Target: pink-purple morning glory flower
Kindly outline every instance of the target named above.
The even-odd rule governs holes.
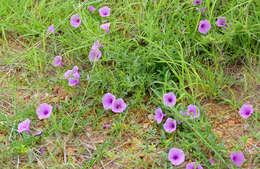
[[[168,118],[164,124],[163,126],[165,130],[167,133],[171,133],[176,130],[177,125],[176,124],[176,120],[171,119],[173,118]]]
[[[185,156],[184,152],[180,149],[176,148],[173,148],[169,151],[168,156],[168,160],[171,161],[172,164],[176,166],[179,165],[184,162],[185,158]]]
[[[43,119],[49,118],[51,116],[52,108],[54,108],[50,105],[45,103],[41,104],[39,104],[41,105],[37,108],[36,113],[38,117],[40,120]]]
[[[105,23],[107,24],[102,24],[100,27],[100,29],[102,29],[106,31],[107,35],[109,35],[110,23]]]
[[[230,156],[231,160],[239,167],[241,167],[245,160],[245,158],[242,152],[240,151],[236,152],[233,152]]]
[[[112,105],[112,111],[115,113],[119,113],[123,112],[126,108],[127,105],[126,104],[122,98],[118,98],[120,99],[115,100]]]
[[[60,56],[55,56],[53,62],[52,61],[53,66],[57,67],[58,66],[64,66],[64,64],[62,62],[62,57]]]
[[[117,99],[116,98],[113,94],[109,93],[108,93],[104,95],[102,99],[102,103],[105,110],[110,109],[112,109],[113,102]]]
[[[77,84],[80,84],[79,79],[81,75],[81,74],[78,73],[78,67],[76,66],[74,66],[72,70],[68,70],[66,71],[64,77],[65,75],[65,79],[67,79],[69,83],[69,86],[73,86]]]
[[[240,107],[239,113],[242,117],[246,119],[250,117],[253,112],[253,106],[250,104],[245,104],[243,105],[242,105],[241,109]]]
[[[55,33],[54,24],[52,24],[52,25],[48,27],[48,32]]]
[[[194,118],[201,116],[200,115],[200,111],[197,106],[193,105],[189,105],[187,109],[188,112],[191,113],[191,117]]]
[[[166,114],[163,114],[162,110],[163,109],[159,108],[155,110],[155,113],[154,118],[157,122],[157,124],[160,124],[161,123],[164,116],[166,116]]]
[[[173,92],[169,92],[171,93],[164,94],[163,97],[163,102],[165,106],[173,107],[176,103],[176,97]]]
[[[200,5],[202,1],[203,0],[194,0],[193,3],[195,6],[198,5]]]
[[[200,20],[198,31],[203,34],[207,34],[211,27],[210,22],[207,20],[202,20],[201,22]]]
[[[199,164],[196,165],[196,162],[192,162],[186,165],[186,169],[203,169],[203,167]]]
[[[24,120],[24,121],[19,123],[18,126],[18,130],[17,130],[19,133],[24,132],[30,133],[30,122],[32,122],[28,119]]]
[[[219,17],[217,20],[216,25],[219,27],[227,27],[227,23],[226,25],[227,21],[225,18],[226,17]]]
[[[105,17],[111,16],[110,15],[110,8],[106,6],[105,6],[101,8],[100,7],[99,12],[100,16]]]
[[[76,28],[79,27],[80,23],[81,24],[80,16],[78,14],[74,14],[76,15],[71,16],[70,22],[71,26]]]
[[[95,8],[92,6],[88,6],[89,12],[91,13],[95,11]]]

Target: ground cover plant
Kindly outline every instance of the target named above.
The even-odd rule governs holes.
[[[259,149],[260,145],[259,119],[260,91],[259,61],[260,55],[260,1],[252,0],[152,0],[100,0],[92,1],[70,0],[0,0],[1,27],[0,74],[0,156],[1,168],[184,168],[188,169],[217,168],[243,168],[256,169],[260,167]]]

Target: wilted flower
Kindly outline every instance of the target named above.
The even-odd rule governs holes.
[[[71,16],[70,22],[72,27],[73,27],[77,28],[80,24],[81,23],[80,16],[78,14],[74,14],[76,15]]]
[[[39,151],[40,151],[42,156],[44,155],[44,148],[42,146]]]
[[[253,106],[250,104],[246,104],[242,105],[242,106],[239,111],[240,115],[244,118],[246,119],[250,117],[253,112]]]
[[[210,31],[211,26],[209,21],[207,20],[204,20],[200,21],[200,22],[198,30],[200,33],[204,34],[208,33],[209,29]]]
[[[24,120],[24,121],[19,123],[18,126],[18,130],[17,130],[19,133],[24,132],[30,133],[30,122],[32,122],[28,119]]]
[[[219,27],[225,27],[223,26],[227,27],[226,22],[227,24],[227,19],[226,21],[225,17],[219,17],[217,20],[216,25]]]
[[[179,120],[177,120],[177,124],[179,124],[180,126],[181,122],[180,120]]]
[[[34,137],[40,136],[42,133],[42,131],[38,131],[38,132],[34,134]]]
[[[168,156],[168,160],[171,161],[172,164],[176,166],[179,165],[184,162],[185,158],[185,156],[184,152],[180,149],[176,148],[173,148],[169,151]]]
[[[201,8],[201,15],[204,16],[205,16],[205,8]]]
[[[192,162],[186,165],[186,169],[203,169],[203,168],[200,164],[196,165],[196,162]],[[197,167],[196,168],[196,166],[197,166]]]
[[[122,98],[118,98],[120,99],[115,100],[112,105],[112,111],[115,113],[119,113],[123,112],[126,108],[126,105]]]
[[[199,4],[203,1],[201,0],[194,0],[193,4],[196,6],[197,5],[201,5]]]
[[[181,111],[179,112],[181,116],[182,115],[185,114]]]
[[[111,23],[105,23],[107,24],[103,24],[100,26],[100,30],[101,29],[105,30],[107,34],[109,34],[110,24]]]
[[[102,55],[101,51],[98,49],[92,49],[89,53],[89,58],[90,62],[98,61],[101,57]]]
[[[99,14],[103,17],[111,16],[110,15],[110,8],[106,6],[103,7],[99,9]]]
[[[171,93],[164,94],[163,97],[163,102],[165,106],[168,106],[173,107],[176,103],[176,97],[173,92],[169,92]]]
[[[87,73],[86,78],[88,81],[90,78],[90,77],[89,73]]]
[[[107,109],[111,109],[114,101],[116,100],[116,98],[113,94],[109,93],[107,93],[107,95],[106,93],[102,99],[103,106],[105,110]]]
[[[196,107],[198,106],[193,105],[189,105],[187,109],[189,110],[187,110],[190,114],[191,112],[191,117],[194,118],[201,116],[200,115],[200,110]]]
[[[103,47],[102,43],[101,45],[98,39],[92,46],[91,49],[96,50],[94,49],[99,49],[99,47],[103,48]]]
[[[95,8],[92,6],[88,6],[89,12],[91,13],[95,11]]]
[[[76,66],[74,66],[72,70],[67,70],[64,76],[65,76],[65,80],[66,78],[69,82],[69,86],[73,86],[77,84],[80,84],[79,79],[81,75],[81,74],[78,73],[78,67]]]
[[[52,61],[53,66],[57,67],[58,66],[64,66],[64,64],[62,62],[62,57],[60,56],[55,56],[53,62]]]
[[[171,133],[176,130],[176,126],[177,128],[176,124],[176,120],[171,119],[173,118],[168,118],[164,124],[163,126],[165,130],[167,133]]]
[[[37,109],[36,112],[38,116],[38,117],[40,120],[43,119],[49,118],[51,116],[52,108],[54,108],[50,105],[45,103],[41,104],[40,105]]]
[[[91,50],[89,53],[89,58],[90,62],[98,61],[101,57],[102,54],[100,50],[99,49],[100,47],[103,48],[103,44],[102,46],[99,42],[99,40],[98,40],[92,45]]]
[[[211,165],[214,165],[215,163],[213,159],[212,158],[211,156],[209,160]]]
[[[239,167],[244,163],[245,159],[245,158],[242,152],[240,151],[238,152],[233,152],[230,156],[231,160]]]
[[[108,128],[112,126],[111,124],[107,124],[103,125],[104,128]]]
[[[159,108],[155,110],[155,113],[154,118],[157,122],[157,124],[160,124],[164,116],[166,116],[166,114],[163,114],[162,110],[160,109],[162,108]]]
[[[54,24],[52,24],[52,25],[48,27],[48,32],[55,33]]]

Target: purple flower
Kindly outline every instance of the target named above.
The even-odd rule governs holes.
[[[72,70],[67,70],[64,76],[65,76],[65,79],[67,79],[69,83],[69,86],[73,86],[77,84],[80,84],[79,79],[81,75],[81,74],[78,73],[78,67],[76,66],[74,66]]]
[[[126,109],[126,105],[122,98],[118,98],[120,99],[115,100],[112,105],[112,110],[114,113],[118,113],[122,112]]]
[[[196,165],[196,162],[192,162],[186,165],[186,169],[199,169],[203,169],[203,168],[200,164]],[[197,168],[195,168],[195,167],[196,167]]]
[[[187,116],[190,116],[190,113],[189,112],[185,112],[186,117]]]
[[[48,27],[48,32],[54,33],[55,32],[54,25],[53,23],[52,25]]]
[[[181,122],[180,120],[179,120],[177,120],[177,124],[179,124],[180,126]]]
[[[74,14],[76,15],[71,16],[70,22],[72,27],[73,27],[77,28],[80,24],[81,23],[80,16],[78,14]]]
[[[167,133],[171,133],[176,130],[176,120],[171,119],[173,118],[168,118],[164,124],[163,126],[165,130]]]
[[[112,126],[111,124],[107,124],[103,125],[103,128],[108,128]]]
[[[176,148],[173,148],[169,151],[168,156],[168,160],[171,161],[172,164],[176,166],[179,165],[184,162],[185,158],[185,156],[184,152],[180,149]]]
[[[246,119],[250,117],[253,112],[253,106],[250,104],[243,104],[239,111],[240,115],[244,118]]]
[[[211,156],[209,160],[211,165],[214,165],[215,163],[213,159],[212,158]]]
[[[226,21],[225,17],[219,17],[217,20],[216,25],[219,27],[225,27],[223,26],[227,27],[226,22],[227,24],[227,19]]]
[[[64,64],[62,62],[62,57],[60,56],[55,56],[53,62],[52,61],[53,66],[57,67],[58,66],[64,66]]]
[[[111,16],[110,15],[110,8],[106,6],[103,7],[99,9],[99,14],[103,17]]]
[[[201,116],[200,115],[200,110],[196,107],[198,106],[193,105],[189,105],[187,109],[189,109],[187,111],[191,113],[191,117],[194,118]]]
[[[102,54],[100,50],[98,49],[92,49],[89,53],[89,58],[90,62],[98,61],[101,57]]]
[[[181,111],[179,112],[181,116],[182,115],[185,114]]]
[[[106,93],[102,99],[103,106],[105,110],[113,108],[112,107],[113,103],[116,99],[116,98],[113,94],[109,93],[107,93],[107,95]]]
[[[163,97],[163,102],[165,106],[168,106],[173,107],[176,103],[176,97],[173,92],[169,92],[171,93],[164,94]]]
[[[203,1],[201,0],[194,0],[193,4],[196,6],[197,5],[201,5],[199,4]]]
[[[54,108],[50,105],[45,103],[41,104],[40,105],[37,109],[36,112],[38,116],[38,117],[40,120],[43,119],[49,118],[51,116],[52,108]]]
[[[207,34],[211,27],[210,22],[207,20],[204,20],[200,21],[200,22],[199,26],[198,31],[203,34]]]
[[[230,156],[231,160],[239,167],[244,163],[245,159],[245,158],[242,152],[240,151],[238,152],[233,152]]]
[[[19,123],[18,126],[18,130],[17,130],[19,133],[24,132],[30,133],[30,122],[32,122],[28,119],[24,120],[24,121]]]
[[[91,13],[95,11],[95,8],[92,6],[88,6],[89,12]]]
[[[157,124],[160,124],[164,116],[166,116],[166,114],[163,114],[162,110],[160,109],[162,108],[159,108],[155,110],[155,113],[154,118],[157,122]]]
[[[109,34],[110,24],[111,23],[105,23],[107,24],[102,24],[100,27],[100,29],[102,29],[106,31],[107,35]]]
[[[38,132],[34,134],[34,137],[40,136],[42,133],[42,131],[38,131]]]

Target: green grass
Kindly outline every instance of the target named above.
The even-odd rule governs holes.
[[[249,137],[257,140],[255,151],[259,151],[259,104],[258,93],[260,81],[259,73],[260,51],[260,3],[255,0],[204,0],[200,6],[206,8],[204,17],[196,10],[190,1],[153,0],[96,1],[62,0],[39,1],[29,0],[1,0],[0,5],[0,25],[1,29],[0,72],[0,162],[4,168],[113,168],[175,168],[168,160],[168,148],[177,147],[185,150],[186,162],[197,161],[205,168],[237,168],[229,159],[230,152],[242,150],[248,159],[244,167],[258,168],[259,156],[255,153],[248,154],[240,140],[233,139],[232,150],[225,145],[222,139],[215,135],[213,121],[202,103],[209,100],[215,100],[220,104],[230,105],[230,112],[237,112],[243,103],[251,103],[254,107],[254,114],[247,120],[241,122],[249,125],[249,133],[243,136],[245,141]],[[157,107],[161,107],[164,112],[183,122],[173,134],[167,134],[163,129],[162,124],[158,125],[149,118]],[[127,109],[121,114],[115,114],[110,111],[104,111],[101,101],[103,95],[109,91],[119,98],[123,98],[127,104]],[[82,75],[80,85],[69,87],[63,76],[67,69],[71,69],[77,64]],[[28,118],[32,121],[31,130],[43,129],[43,134],[38,138],[29,134],[16,132],[18,123]],[[201,116],[199,120],[189,120],[179,116],[178,111],[185,111],[188,104],[195,104],[201,108]],[[98,9],[106,5],[111,8],[111,15],[107,18],[111,24],[109,36],[99,27],[104,19],[99,16]],[[92,45],[98,39],[103,46],[101,60],[94,64],[89,63],[88,54]],[[43,102],[54,105],[52,117],[47,120],[38,120],[35,110]],[[177,103],[173,109],[163,108],[162,95],[171,91],[177,95]],[[200,20],[209,19],[212,29],[204,36],[197,31]],[[225,30],[216,26],[215,22],[219,16],[225,16],[231,26]],[[77,12],[80,16],[83,23],[76,29],[70,26],[70,17]],[[51,63],[55,55],[63,56],[64,67],[53,67]],[[214,150],[216,165],[212,167],[209,162],[210,150]],[[47,28],[54,23],[57,34],[47,34]],[[97,10],[90,15],[87,6],[92,4]],[[40,156],[39,147],[45,148],[45,156]],[[103,124],[112,124],[111,128],[103,130]],[[62,106],[61,111],[56,108],[56,103]],[[236,90],[233,85],[239,85],[240,89]],[[90,80],[85,79],[89,72]],[[236,72],[242,73],[238,78]],[[220,119],[226,118],[216,115]]]

